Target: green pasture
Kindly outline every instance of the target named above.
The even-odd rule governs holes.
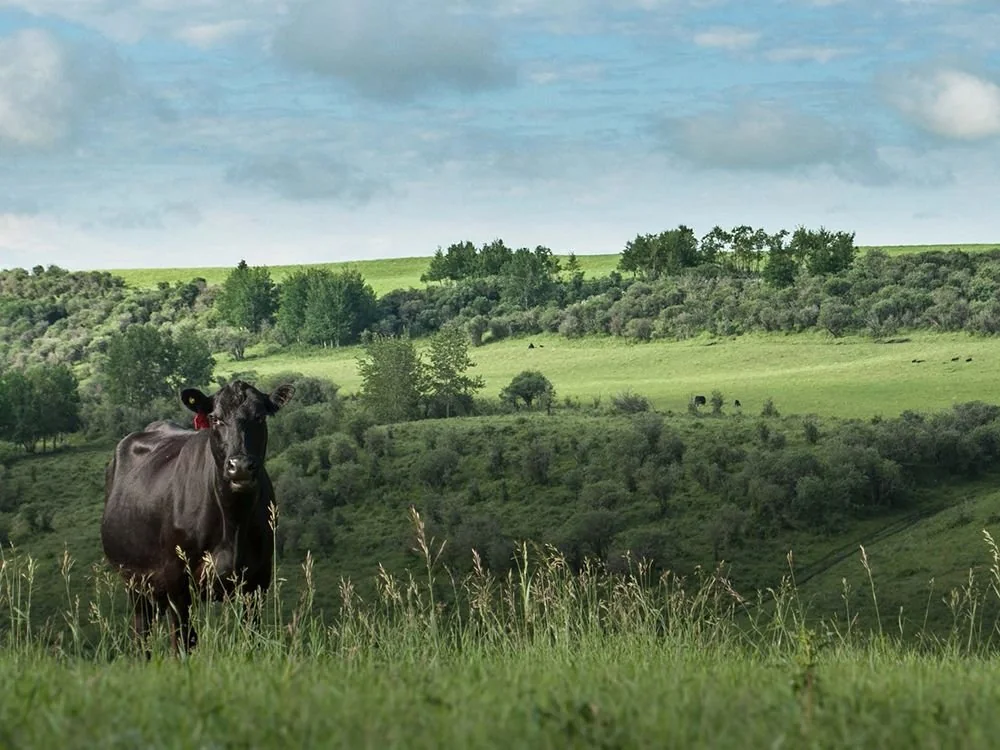
[[[659,410],[684,410],[693,394],[709,396],[716,388],[724,394],[730,411],[733,399],[740,399],[743,413],[758,414],[766,398],[772,398],[780,412],[866,418],[876,415],[891,416],[908,409],[932,411],[970,400],[998,401],[996,373],[1000,362],[1000,340],[965,335],[920,333],[900,337],[900,343],[877,343],[862,337],[835,338],[819,333],[792,335],[748,335],[740,337],[632,344],[616,337],[569,339],[552,334],[500,341],[471,350],[476,372],[485,378],[487,396],[496,396],[515,374],[527,369],[539,369],[554,383],[559,399],[568,396],[589,402],[595,398],[607,399],[627,389],[646,396]],[[233,362],[221,357],[217,371],[224,374],[251,371],[261,376],[290,370],[331,380],[350,393],[360,387],[356,358],[363,353],[360,347],[346,347],[338,350],[288,351]]]

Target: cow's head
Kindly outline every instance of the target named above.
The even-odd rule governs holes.
[[[255,488],[259,471],[265,460],[268,435],[266,418],[274,414],[292,398],[295,388],[287,384],[279,386],[270,394],[263,393],[248,383],[236,380],[225,386],[210,397],[196,389],[186,389],[181,392],[182,401],[187,408],[196,413],[206,415],[210,424],[210,441],[215,459],[224,480],[236,491],[247,491]]]

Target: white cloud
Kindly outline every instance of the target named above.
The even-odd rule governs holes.
[[[135,43],[147,37],[158,35],[185,39],[184,30],[202,28],[201,32],[194,31],[196,42],[201,45],[212,26],[230,26],[230,31],[235,30],[233,24],[243,25],[241,31],[249,30],[257,23],[275,19],[287,12],[287,0],[240,0],[239,4],[226,0],[0,0],[0,9],[13,8],[41,17],[60,18],[98,31],[110,39],[126,43]]]
[[[695,34],[694,41],[697,45],[703,47],[724,49],[730,51],[739,51],[754,47],[760,39],[761,33],[736,27],[715,27]]]
[[[251,27],[251,23],[243,18],[225,21],[186,25],[176,33],[176,38],[192,46],[202,48],[208,48],[243,34]]]
[[[795,62],[805,62],[810,61],[825,64],[839,58],[853,54],[855,50],[848,48],[816,45],[818,46],[797,46],[781,47],[767,51],[763,56],[769,61],[778,63]]]
[[[958,140],[973,141],[1000,135],[1000,86],[990,80],[957,69],[940,69],[927,73],[913,73],[889,83],[888,100],[902,113],[925,130],[943,137]]]
[[[64,42],[47,31],[28,28],[0,40],[0,145],[29,149],[45,149],[65,142],[104,98],[117,92],[121,83],[116,60],[104,50],[93,48],[84,50]]]

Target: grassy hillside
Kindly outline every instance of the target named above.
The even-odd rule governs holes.
[[[1000,340],[957,334],[936,334],[920,332],[896,339],[901,343],[876,343],[860,336],[836,339],[824,334],[778,335],[749,335],[724,339],[700,338],[676,342],[662,340],[638,345],[614,337],[574,339],[550,335],[500,341],[472,350],[477,372],[486,378],[485,393],[494,397],[518,372],[538,368],[554,383],[559,400],[568,395],[588,403],[597,396],[606,400],[628,388],[647,397],[660,410],[684,411],[691,396],[721,390],[730,405],[739,398],[744,413],[758,414],[765,399],[772,397],[781,412],[856,417],[898,414],[907,409],[937,410],[962,401],[997,399],[995,373],[1000,365]],[[347,347],[337,350],[284,351],[235,363],[220,357],[219,372],[252,371],[262,376],[289,370],[330,379],[349,392],[361,386],[356,364],[361,348]]]
[[[379,295],[398,288],[421,287],[420,275],[427,270],[430,256],[419,256],[373,260],[337,261],[314,265],[337,270],[348,266],[358,270]],[[196,277],[204,278],[210,284],[222,283],[230,271],[231,267],[197,267],[193,268],[164,268],[118,269],[112,270],[113,274],[123,277],[129,286],[144,288],[152,287],[161,282],[173,283],[179,281],[186,282]],[[958,245],[917,245],[879,246],[891,255],[896,255],[935,251],[961,250],[967,252],[980,252],[998,247],[997,243]],[[577,255],[581,268],[587,277],[606,275],[617,267],[619,253]],[[302,267],[302,265],[276,265],[270,267],[273,279],[279,282],[290,273]],[[858,251],[862,253],[871,248],[862,246]],[[560,256],[561,260],[565,261],[566,256]]]

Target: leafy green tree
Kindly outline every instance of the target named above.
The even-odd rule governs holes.
[[[786,229],[781,231],[769,236],[767,241],[768,251],[762,274],[765,281],[772,286],[783,288],[793,284],[800,265],[800,260],[796,256],[794,248],[784,242],[788,233]]]
[[[401,422],[417,418],[424,390],[425,377],[424,366],[413,343],[409,338],[375,335],[365,346],[365,354],[358,359],[358,367],[362,379],[361,400],[375,419],[384,423]]]
[[[168,381],[172,388],[187,386],[201,386],[209,384],[212,380],[215,363],[210,346],[204,338],[190,325],[186,325],[178,330],[171,338],[174,349],[174,371]]]
[[[277,318],[277,328],[284,341],[327,346],[339,346],[357,342],[362,332],[376,320],[377,303],[374,291],[359,272],[350,268],[337,273],[327,269],[310,269],[292,274],[282,285],[280,305]]]
[[[59,364],[55,365],[39,365],[26,370],[11,370],[0,377],[0,438],[21,445],[29,452],[34,452],[39,441],[52,440],[54,446],[58,436],[76,431],[79,427],[80,401],[77,380],[68,365]]]
[[[204,386],[210,382],[214,361],[210,356],[207,344],[192,330],[184,331],[176,342],[169,333],[148,324],[131,326],[109,340],[105,359],[101,365],[100,372],[106,392],[113,401],[129,407],[141,407],[158,398],[171,398],[178,388],[185,386]]]
[[[522,401],[529,408],[536,402],[542,402],[550,405],[554,399],[555,393],[553,385],[540,371],[529,370],[522,372],[515,376],[509,384],[501,390],[500,399],[514,405]]]
[[[478,263],[478,273],[482,276],[496,276],[502,274],[506,265],[510,262],[513,256],[513,251],[505,244],[503,240],[498,238],[489,243],[485,243],[479,252]]]
[[[502,269],[502,297],[512,304],[526,310],[543,302],[550,294],[559,270],[559,262],[550,249],[539,245],[534,251],[524,248],[520,248],[514,252],[509,262]]]
[[[41,429],[42,440],[51,439],[54,445],[58,436],[76,432],[80,427],[80,409],[81,403],[78,380],[69,366],[62,364],[35,367],[28,373],[42,410]]]
[[[421,277],[421,282],[449,280],[455,281],[476,276],[479,271],[478,267],[479,263],[476,246],[468,240],[450,245],[445,252],[438,248],[435,253],[426,272]]]
[[[5,440],[23,446],[26,451],[34,452],[42,433],[43,405],[39,398],[36,386],[28,372],[21,370],[10,370],[4,374],[0,387],[3,395],[0,399],[3,405],[3,411],[0,415],[0,434]]]
[[[276,317],[276,329],[281,341],[285,343],[301,342],[308,304],[308,293],[311,276],[317,269],[295,271],[283,280],[280,286],[279,293],[279,305]]]
[[[808,230],[800,226],[792,234],[790,245],[794,254],[804,262],[811,275],[834,274],[847,269],[852,265],[857,252],[854,242],[855,233],[841,231],[833,232],[822,227],[818,230]]]
[[[278,305],[278,293],[267,267],[251,267],[242,259],[237,266],[227,277],[215,302],[215,307],[221,317],[231,325],[258,333],[264,325],[272,322]]]
[[[698,241],[691,229],[684,225],[679,225],[676,229],[654,234],[639,235],[627,243],[621,254],[618,266],[620,270],[637,274],[649,279],[655,279],[664,274],[675,274],[686,268],[693,267],[701,262],[698,247]]]
[[[474,393],[484,387],[484,379],[480,376],[468,376],[465,371],[476,365],[468,355],[469,336],[458,325],[447,325],[431,338],[429,353],[429,365],[427,371],[427,384],[432,401],[444,406],[445,417],[450,417],[460,406],[469,404]]]

